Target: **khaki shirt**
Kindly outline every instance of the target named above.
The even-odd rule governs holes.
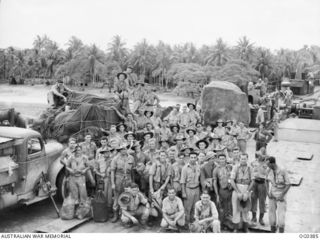
[[[186,187],[190,188],[194,188],[199,187],[200,181],[200,166],[197,164],[193,166],[192,167],[189,163],[182,168],[180,184],[186,184]]]
[[[172,163],[172,169],[171,178],[172,182],[178,182],[180,183],[182,168],[185,166],[180,164],[179,165],[176,161],[173,165]]]
[[[184,212],[184,209],[182,201],[179,197],[176,196],[174,200],[172,202],[169,198],[169,197],[164,198],[163,202],[162,203],[162,212],[170,216],[171,215],[181,212]]]
[[[189,126],[191,122],[190,116],[186,111],[185,113],[181,113],[179,116],[179,120],[178,121],[180,126],[184,126],[189,127]]]
[[[152,165],[149,172],[150,175],[153,176],[153,180],[156,182],[163,183],[166,179],[166,178],[171,176],[172,168],[171,164],[167,162],[165,163],[161,163],[160,161],[156,160]]]
[[[131,178],[131,172],[134,164],[134,160],[132,156],[130,155],[123,156],[119,154],[112,159],[111,164],[111,171],[114,171],[116,175],[126,175]]]
[[[215,205],[212,201],[209,201],[209,203],[205,205],[203,204],[201,200],[197,202],[196,201],[195,208],[195,213],[194,218],[197,220],[201,220],[206,218],[213,217],[214,219],[218,219],[218,212]]]
[[[160,153],[161,152],[157,150],[153,150],[149,149],[145,151],[144,150],[145,155],[151,160],[149,161],[155,160],[159,157]]]
[[[223,137],[226,133],[225,128],[223,127],[219,127],[219,126],[213,129],[215,130],[213,131],[215,135],[217,135],[219,137]]]
[[[147,198],[140,192],[138,192],[135,196],[133,195],[130,202],[129,209],[127,210],[132,211],[136,211],[141,204],[146,205],[148,202]]]
[[[196,147],[196,142],[200,139],[196,136],[191,137],[193,138],[188,137],[186,140],[186,144],[187,146],[195,149]]]
[[[86,143],[88,142],[83,142],[79,144],[82,148],[83,155],[84,153],[89,159],[90,160],[95,158],[95,153],[97,149],[96,144],[94,142]]]
[[[239,127],[236,133],[238,134],[237,139],[240,140],[245,140],[247,141],[250,137],[250,133],[248,129],[244,127],[242,129],[240,128]]]
[[[252,180],[253,175],[251,167],[249,165],[243,166],[239,165],[235,166],[232,170],[231,174],[230,179],[233,179],[237,185],[238,184],[249,185]]]
[[[268,176],[268,180],[270,181],[271,185],[271,192],[273,196],[278,197],[282,194],[285,187],[290,184],[289,176],[287,171],[283,169],[277,168],[276,171],[270,170]]]
[[[198,112],[197,112],[193,110],[194,111],[189,111],[188,113],[190,121],[189,127],[190,126],[195,126],[198,121],[200,120],[200,116],[199,116]]]
[[[78,157],[74,156],[72,156],[67,160],[66,165],[66,166],[71,168],[71,169],[76,171],[79,170],[83,170],[87,167],[88,163],[88,158],[86,157],[88,156],[82,155]],[[81,175],[80,173],[79,175]]]

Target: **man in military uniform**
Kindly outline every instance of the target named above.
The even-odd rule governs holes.
[[[182,112],[179,116],[178,121],[178,123],[182,129],[183,128],[190,127],[188,126],[192,123],[191,122],[190,116],[187,111],[187,106],[183,106],[182,108]]]
[[[134,85],[137,87],[133,90],[132,94],[133,100],[133,107],[132,112],[134,113],[141,107],[142,107],[145,97],[146,92],[144,88],[144,82],[138,82]]]
[[[111,162],[111,178],[112,188],[114,192],[114,200],[113,209],[115,214],[114,215],[113,219],[110,221],[115,222],[117,221],[119,217],[118,200],[119,195],[124,191],[124,186],[129,183],[132,183],[133,170],[134,160],[132,156],[127,153],[126,145],[124,144],[117,148],[117,151],[120,153],[114,157]]]
[[[237,135],[238,145],[242,153],[246,153],[247,143],[248,140],[250,139],[251,135],[248,129],[245,127],[243,122],[239,122],[239,128],[238,128],[236,133]]]
[[[83,154],[87,156],[88,158],[88,164],[90,167],[90,168],[87,172],[87,179],[90,183],[93,188],[96,184],[93,172],[94,165],[94,161],[97,148],[93,140],[92,142],[92,138],[91,134],[86,134],[85,137],[85,141],[79,144],[82,148]]]
[[[165,190],[169,182],[171,174],[172,168],[171,164],[167,160],[167,155],[165,151],[160,151],[159,156],[159,161],[158,158],[152,160],[153,162],[149,172],[150,175],[149,182],[150,193],[152,194],[160,189],[161,191]]]
[[[63,80],[59,79],[56,83],[56,84],[52,86],[50,91],[48,93],[48,101],[50,104],[51,102],[53,107],[59,107],[64,105],[67,101],[67,97],[69,93],[72,93],[72,90],[65,86],[63,82]]]
[[[269,199],[269,223],[271,227],[271,232],[276,232],[279,226],[279,233],[284,233],[285,227],[285,217],[287,204],[286,200],[286,196],[289,189],[291,185],[290,184],[288,173],[285,169],[281,169],[276,163],[276,159],[273,157],[267,157],[267,164],[270,169],[268,176],[267,192]],[[271,187],[268,186],[271,185]]]
[[[101,137],[100,142],[101,143],[101,147],[97,149],[96,153],[96,157],[94,158],[98,159],[100,156],[100,154],[104,155],[100,152],[106,149],[108,149],[108,138],[106,136],[102,136],[104,137]]]
[[[168,187],[168,196],[163,200],[162,205],[162,211],[163,217],[160,225],[162,229],[170,228],[173,229],[177,229],[177,227],[183,227],[185,224],[185,216],[184,209],[182,201],[179,197],[176,196],[176,192],[174,188],[170,187],[169,189]]]
[[[224,127],[223,128],[223,123],[224,123],[222,119],[218,119],[217,123],[218,125],[215,129],[214,127],[214,131],[213,131],[215,135],[221,138],[226,134],[226,131]]]
[[[87,195],[86,184],[85,175],[89,168],[88,163],[87,165],[88,160],[87,156],[86,156],[82,153],[82,149],[79,145],[75,147],[74,151],[74,155],[73,155],[65,162],[66,170],[68,171],[69,175],[69,189],[71,192],[71,197],[75,200],[76,204],[85,203],[87,200]]]
[[[189,114],[190,123],[188,127],[195,127],[196,124],[199,120],[200,122],[200,117],[197,111],[195,111],[196,107],[196,105],[192,103],[187,103],[187,107],[189,108],[188,116]]]
[[[195,148],[196,146],[196,142],[200,139],[194,134],[196,134],[196,130],[193,128],[188,128],[186,131],[186,132],[188,136],[186,140],[186,144],[188,147]]]
[[[263,219],[265,211],[266,205],[267,190],[266,186],[266,182],[268,174],[268,167],[265,161],[265,156],[260,153],[256,152],[256,159],[257,160],[252,163],[253,170],[253,174],[254,182],[252,190],[252,199],[251,197],[252,205],[252,222],[256,223],[257,221],[256,214],[257,216],[257,206],[259,200],[259,211],[260,215],[259,218],[259,222],[261,225],[265,225]]]
[[[133,69],[133,67],[132,66],[128,66],[125,72],[127,75],[127,83],[129,87],[134,87],[138,81],[138,77],[137,74],[132,71]]]
[[[127,202],[127,204],[122,204],[122,200],[120,196],[119,200],[119,204],[121,207],[121,222],[127,225],[132,224],[137,225],[139,222],[137,218],[140,218],[140,221],[141,225],[146,225],[147,222],[149,217],[150,211],[150,205],[146,197],[139,191],[139,187],[136,183],[132,183],[130,188],[129,195],[130,196]]]
[[[178,156],[177,161],[172,164],[172,171],[171,175],[170,184],[174,189],[176,194],[180,197],[182,196],[182,190],[180,181],[181,179],[181,175],[182,169],[185,165],[185,163],[184,159],[185,155],[183,153],[179,153]]]
[[[74,155],[74,151],[76,146],[77,146],[76,139],[72,137],[70,139],[69,137],[68,143],[68,147],[65,149],[64,149],[59,158],[60,162],[64,165],[65,165],[69,158]]]
[[[239,230],[240,219],[242,215],[243,224],[243,228],[244,232],[248,232],[249,213],[250,207],[250,192],[252,188],[253,184],[253,175],[252,170],[248,163],[248,154],[242,153],[240,157],[240,164],[234,167],[232,170],[230,178],[231,180],[231,184],[234,190],[232,194],[233,221],[235,229],[235,232]]]
[[[211,200],[215,202],[216,198],[213,187],[213,172],[216,167],[215,160],[216,154],[212,152],[207,155],[206,157],[206,161],[200,168],[200,181],[202,189],[202,191],[205,190],[209,193]]]
[[[189,158],[190,156],[189,162],[182,169],[180,182],[182,186],[182,197],[184,200],[184,204],[186,216],[186,219],[187,223],[190,223],[192,211],[194,208],[195,203],[199,200],[200,196],[200,167],[197,163],[197,153],[193,152],[191,152]]]
[[[99,155],[98,155],[96,160],[95,161],[95,166],[94,171],[96,175],[98,180],[98,185],[101,180],[103,183],[103,191],[105,196],[107,200],[107,204],[108,212],[112,212],[112,203],[113,205],[112,197],[112,193],[111,172],[111,163],[112,159],[110,156],[110,150],[112,150],[108,147],[105,147],[99,151]]]
[[[220,205],[222,212],[221,216],[220,214],[220,219],[223,225],[228,228],[233,228],[228,220],[228,219],[232,214],[232,206],[231,202],[232,192],[232,187],[230,183],[230,180],[231,168],[227,165],[226,158],[225,154],[220,154],[218,157],[218,161],[219,165],[213,171],[213,184],[215,192],[217,199],[216,203]]]
[[[201,200],[196,202],[195,207],[195,211],[194,215],[195,223],[193,223],[201,226],[197,232],[207,232],[209,229],[215,233],[220,233],[220,224],[218,212],[214,203],[214,202],[210,201],[210,196],[206,190],[201,194]]]

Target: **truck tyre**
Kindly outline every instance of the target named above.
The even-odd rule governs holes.
[[[56,182],[57,190],[57,195],[56,193],[57,199],[62,202],[67,195],[67,177],[66,179],[64,168],[59,172]]]

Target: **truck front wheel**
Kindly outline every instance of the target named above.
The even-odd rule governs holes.
[[[67,179],[65,174],[65,170],[63,168],[58,175],[56,182],[57,190],[57,197],[59,201],[63,201],[64,199],[67,195]]]

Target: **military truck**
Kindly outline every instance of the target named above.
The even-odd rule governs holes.
[[[36,202],[43,200],[49,197],[49,188],[51,189],[50,193],[61,195],[64,173],[63,166],[58,159],[63,149],[63,145],[55,141],[51,140],[46,143],[44,142],[39,132],[29,129],[14,127],[0,127],[0,210],[9,207],[19,204],[29,205]]]

